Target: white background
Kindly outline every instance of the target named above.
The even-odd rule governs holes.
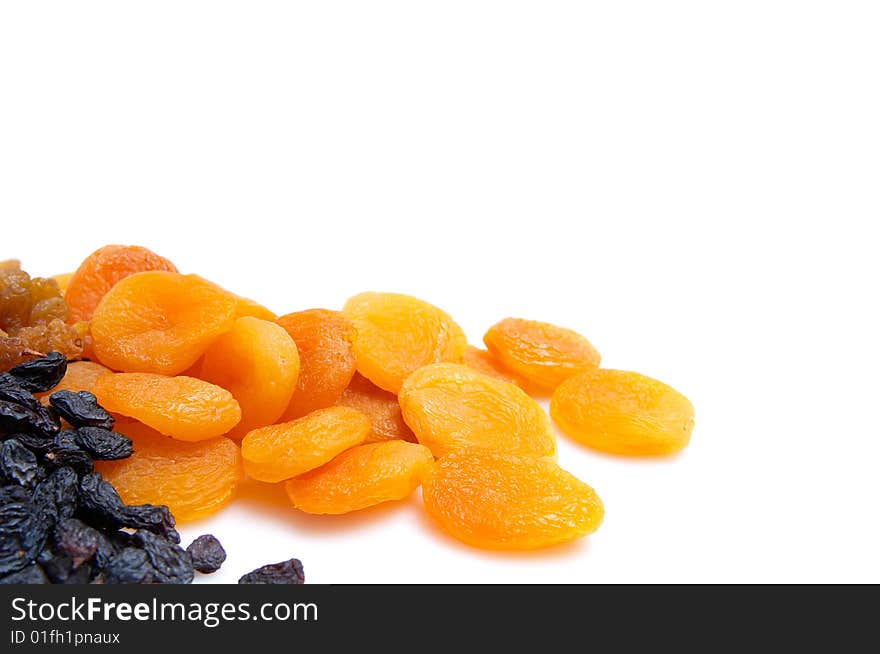
[[[232,581],[259,564],[299,556],[313,582],[880,582],[877,469],[880,465],[878,417],[877,222],[880,211],[880,12],[876,2],[373,2],[173,2],[2,3],[0,24],[0,258],[16,257],[35,275],[65,272],[106,242],[141,244],[280,313],[318,306],[338,308],[348,296],[367,289],[409,292],[449,310],[477,344],[487,326],[508,314],[545,320],[580,330],[597,346],[606,366],[636,370],[668,382],[691,398],[698,414],[691,447],[672,460],[642,461],[603,456],[560,437],[560,464],[594,486],[606,503],[607,520],[593,537],[536,555],[473,551],[437,533],[422,515],[418,493],[407,503],[344,517],[309,517],[245,489],[244,498],[214,518],[182,528],[185,541],[207,530],[219,536],[230,554],[222,571],[205,581]]]

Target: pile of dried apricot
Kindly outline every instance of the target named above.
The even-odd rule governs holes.
[[[506,317],[485,331],[484,350],[469,344],[464,332],[448,313],[420,299],[396,293],[366,292],[351,297],[340,310],[313,308],[277,314],[194,274],[182,274],[172,262],[142,247],[110,245],[88,256],[74,273],[56,277],[67,283],[64,297],[71,310],[62,319],[83,334],[83,361],[72,363],[57,389],[90,391],[117,420],[117,429],[133,441],[133,457],[96,466],[126,501],[169,505],[178,520],[196,519],[218,510],[232,500],[243,476],[268,484],[282,484],[295,509],[314,514],[341,514],[408,497],[420,485],[425,511],[444,532],[469,545],[490,549],[537,549],[591,534],[601,524],[605,510],[596,492],[557,464],[557,430],[588,447],[617,455],[649,456],[674,454],[688,444],[695,419],[692,404],[672,387],[637,373],[602,368],[600,354],[586,338],[572,330],[533,320]],[[549,397],[549,415],[538,400]]]

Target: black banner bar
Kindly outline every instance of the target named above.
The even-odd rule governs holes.
[[[157,651],[193,642],[200,649],[241,647],[250,652],[290,651],[307,643],[329,647],[349,645],[354,636],[363,643],[404,651],[435,651],[439,645],[467,649],[476,642],[516,645],[516,651],[527,644],[544,648],[566,642],[586,648],[609,640],[617,646],[678,646],[693,641],[709,651],[735,643],[763,650],[775,644],[787,651],[793,642],[832,643],[838,652],[847,642],[875,648],[873,630],[880,595],[876,586],[752,586],[566,585],[548,586],[510,585],[264,586],[198,585],[182,586],[0,586],[1,651],[10,653],[40,649],[55,651],[99,647],[106,651]]]

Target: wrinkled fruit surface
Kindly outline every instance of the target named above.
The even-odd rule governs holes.
[[[354,327],[342,313],[323,309],[310,309],[281,316],[277,321],[296,343],[300,356],[301,367],[296,389],[283,419],[287,421],[301,417],[314,410],[331,406],[340,396],[351,380],[356,368],[356,361],[353,347]]]
[[[426,511],[439,527],[460,541],[479,548],[492,549],[531,550],[566,542],[591,533],[596,530],[602,521],[604,513],[603,504],[591,487],[582,482],[550,460],[481,450],[460,450],[440,459],[423,481],[422,492]]]
[[[243,475],[239,447],[228,438],[220,437],[194,442],[185,442],[166,437],[145,425],[127,421],[116,428],[133,440],[134,452],[130,457],[121,461],[97,462],[96,468],[117,490],[122,499],[129,504],[167,505],[178,522],[192,520],[212,514],[226,505],[233,497]]]
[[[358,410],[368,416],[371,422],[371,430],[366,439],[366,443],[397,439],[416,442],[416,437],[403,419],[402,413],[397,396],[381,389],[361,375],[356,372],[351,382],[336,402],[337,406],[347,406]]]
[[[303,584],[305,579],[303,565],[299,559],[293,558],[286,561],[265,565],[242,576],[237,583],[241,584]]]
[[[471,345],[468,345],[462,358],[462,363],[475,371],[485,374],[500,380],[520,386],[524,386],[524,380],[520,379],[510,371],[504,368],[500,361],[488,351]]]
[[[231,392],[241,407],[241,420],[229,433],[230,437],[241,438],[252,429],[274,423],[280,418],[287,407],[294,392],[300,371],[300,360],[296,344],[284,329],[274,323],[246,315],[236,320],[231,330],[217,338],[206,351],[199,372],[199,377]]]
[[[297,509],[314,514],[342,514],[376,505],[387,501],[398,500],[408,497],[418,485],[433,463],[433,457],[429,449],[420,445],[397,440],[360,445],[344,451],[325,465],[285,482],[285,489],[292,503]]]
[[[428,364],[447,361],[460,361],[467,345],[466,338],[462,330],[446,312],[422,300],[403,294],[368,292],[351,297],[345,304],[343,312],[354,324],[356,331],[354,346],[358,372],[383,389],[397,394],[405,378],[416,369]]]
[[[85,259],[67,282],[65,298],[70,310],[69,320],[72,322],[89,320],[101,299],[118,281],[134,273],[155,270],[177,272],[177,268],[168,260],[143,247],[137,246],[107,245],[94,252]]]
[[[688,444],[694,424],[694,408],[685,396],[662,382],[634,372],[605,369],[598,369],[569,379],[558,387],[551,398],[550,413],[563,432],[575,440],[598,450],[621,455],[664,455],[679,451]]]
[[[98,378],[94,384],[94,392],[102,406],[109,411],[132,418],[149,426],[163,434],[183,441],[197,441],[213,438],[227,433],[240,421],[241,413],[238,403],[229,391],[203,380],[184,376],[172,377],[147,373],[116,373]]]
[[[478,447],[534,456],[555,456],[556,448],[555,433],[549,418],[541,406],[517,386],[477,372],[462,364],[440,363],[421,368],[408,377],[400,391],[399,399],[404,419],[413,431],[421,444],[428,446],[435,456],[442,456],[454,450],[466,447]]]
[[[94,351],[101,363],[115,370],[126,372],[149,372],[170,375],[180,374],[194,364],[214,339],[232,328],[237,301],[235,297],[221,288],[195,275],[183,275],[172,272],[153,271],[137,273],[124,278],[109,290],[95,309],[90,325]]]
[[[242,442],[242,453],[246,473],[256,480],[268,482],[280,482],[317,468],[348,448],[363,442],[370,430],[370,419],[359,411],[346,407],[331,407],[318,410],[294,421],[259,428],[247,433]]]
[[[574,331],[544,322],[514,318],[507,318],[492,326],[483,337],[490,353],[494,356],[508,369],[540,388],[551,391],[563,381],[576,374],[597,368],[602,360],[599,354],[588,340]]]
[[[113,371],[98,363],[89,361],[76,361],[68,364],[66,372],[64,376],[59,383],[47,392],[37,395],[48,402],[48,396],[57,391],[66,391],[77,392],[84,391],[93,393],[94,389],[94,382],[100,377]]]

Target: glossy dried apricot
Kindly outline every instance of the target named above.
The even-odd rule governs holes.
[[[95,461],[95,469],[114,486],[127,504],[167,505],[177,522],[199,519],[216,512],[230,502],[243,475],[240,452],[238,446],[228,438],[218,437],[196,442],[186,442],[166,437],[141,423],[124,421],[115,428],[133,440],[134,453],[130,457],[117,461]]]
[[[248,433],[242,441],[242,453],[246,473],[255,480],[268,482],[279,482],[299,475],[322,465],[348,448],[363,442],[370,430],[370,421],[363,413],[347,407],[332,407],[318,410],[294,421],[258,428]]]
[[[65,296],[70,311],[68,320],[72,322],[89,320],[102,297],[120,280],[134,273],[155,270],[177,272],[177,268],[168,260],[143,247],[137,246],[107,245],[90,254],[80,265],[68,281]]]
[[[229,432],[241,419],[241,411],[237,401],[229,391],[203,380],[184,376],[173,377],[149,373],[117,373],[99,377],[94,383],[94,393],[101,405],[108,411],[132,418],[147,425],[164,435],[185,441],[198,441],[216,437]]]
[[[276,320],[276,314],[264,306],[251,299],[243,297],[236,296],[237,303],[234,314],[236,318],[248,316],[257,318],[271,322]]]
[[[555,433],[549,418],[541,406],[521,389],[514,385],[477,372],[462,364],[440,363],[422,367],[408,377],[400,391],[399,399],[404,419],[421,444],[428,446],[435,456],[442,456],[454,450],[466,447],[477,447],[533,456],[556,456]]]
[[[227,435],[239,439],[252,429],[273,423],[280,418],[287,407],[296,386],[300,363],[296,344],[286,331],[276,324],[255,317],[245,316],[237,320],[230,331],[218,337],[205,352],[198,374],[199,378],[217,385],[231,392],[241,407],[241,420]]]
[[[505,368],[497,358],[488,351],[468,344],[461,361],[463,364],[476,371],[506,382],[514,384],[521,387],[525,385],[524,381]]]
[[[195,275],[183,275],[171,272],[152,271],[133,274],[121,280],[107,292],[95,310],[90,325],[94,351],[102,363],[113,369],[128,372],[149,372],[170,375],[178,374],[191,367],[216,338],[232,328],[237,300],[227,291]]]
[[[679,451],[688,444],[694,424],[694,409],[690,401],[678,391],[659,381],[635,372],[604,369],[598,369],[571,378],[561,384],[551,398],[550,411],[553,418],[565,434],[590,447],[610,453],[626,455],[664,455]]]
[[[322,309],[313,309],[286,314],[278,318],[277,322],[293,338],[299,351],[301,365],[299,378],[289,406],[283,417],[286,421],[301,417],[317,409],[331,406],[340,396],[351,380],[356,368],[356,361],[353,348],[354,328],[350,321],[339,312]]]
[[[506,368],[543,390],[551,391],[563,381],[576,374],[597,368],[602,360],[599,354],[588,340],[576,332],[549,323],[515,318],[507,318],[493,325],[484,336],[484,341],[488,349]]]
[[[421,479],[433,463],[431,452],[424,446],[397,440],[355,446],[343,452],[322,466],[285,482],[285,488],[291,502],[297,509],[314,514],[342,514],[362,509],[389,501],[404,499],[421,483]]]
[[[369,443],[395,439],[416,442],[415,436],[403,419],[402,413],[397,396],[381,389],[361,375],[356,373],[348,386],[336,402],[336,406],[346,406],[359,410],[369,417],[371,424],[371,431],[364,442]]]
[[[531,550],[566,542],[593,533],[601,523],[604,515],[603,503],[593,489],[548,459],[515,455],[504,452],[466,449],[453,452],[437,461],[423,480],[422,494],[426,511],[439,527],[455,538],[471,546],[488,549]]]
[[[426,302],[408,295],[392,293],[365,292],[350,298],[345,304],[343,312],[353,323],[356,330],[354,346],[358,372],[384,390],[397,393],[405,378],[416,369],[432,363],[460,361],[467,344],[463,331],[446,312]]]

